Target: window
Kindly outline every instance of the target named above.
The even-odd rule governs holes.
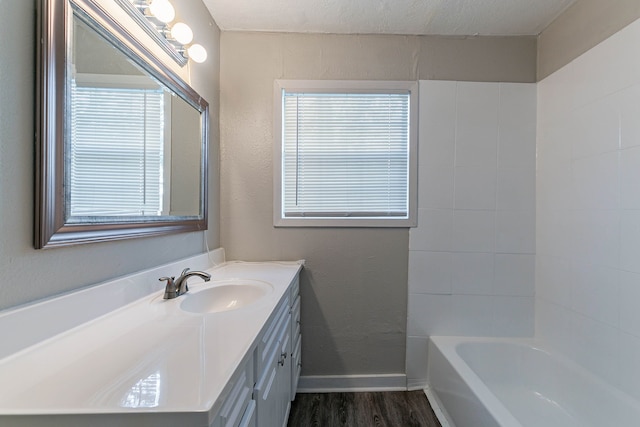
[[[71,196],[67,216],[125,216],[138,215],[157,216],[163,213],[164,172],[165,130],[164,116],[167,104],[163,90],[156,85],[150,87],[146,79],[137,82],[134,76],[123,76],[79,75],[71,88],[75,107],[72,111],[72,118],[68,181]]]
[[[292,81],[278,80],[275,84],[276,137],[274,224],[280,226],[409,227],[416,225],[417,99],[417,86],[415,82],[355,81]]]

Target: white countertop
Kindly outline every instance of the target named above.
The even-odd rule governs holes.
[[[230,279],[249,279],[265,281],[273,285],[274,290],[257,303],[236,310],[206,315],[189,313],[178,308],[184,297],[163,301],[161,291],[146,296],[107,314],[10,355],[0,360],[0,424],[11,415],[66,414],[64,423],[71,414],[101,414],[107,420],[109,413],[119,420],[124,416],[136,414],[136,425],[160,425],[158,415],[169,425],[167,413],[181,413],[181,421],[195,425],[208,425],[221,404],[220,397],[224,387],[255,345],[259,334],[301,267],[300,262],[253,263],[229,262],[210,269],[211,281],[206,283],[196,276],[189,279],[190,295]]]

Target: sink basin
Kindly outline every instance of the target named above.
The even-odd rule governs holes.
[[[215,313],[229,311],[239,309],[252,304],[258,301],[268,294],[273,291],[272,285],[266,282],[251,280],[241,280],[222,283],[195,293],[187,294],[180,306],[183,310],[194,313]]]

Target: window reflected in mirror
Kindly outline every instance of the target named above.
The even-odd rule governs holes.
[[[143,71],[120,51],[81,21],[74,18],[74,37],[70,83],[71,117],[67,150],[68,156],[65,178],[68,191],[67,220],[82,222],[84,217],[107,216],[156,216],[169,215],[194,216],[199,214],[199,193],[189,189],[199,188],[200,113]],[[181,165],[172,182],[172,122],[179,123],[180,136],[176,136],[176,163]]]

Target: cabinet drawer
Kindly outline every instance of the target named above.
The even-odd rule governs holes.
[[[291,299],[293,302],[295,299],[299,294],[299,276],[296,276],[296,277],[292,283],[290,291]]]
[[[284,363],[291,359],[291,353],[292,349],[291,345],[291,340],[290,323],[286,321],[286,323],[283,327],[279,340],[280,346],[279,350],[280,355],[279,362],[281,366],[284,366]]]
[[[287,297],[281,304],[277,310],[275,315],[267,330],[259,344],[257,362],[257,372],[261,372],[265,368],[267,360],[270,356],[272,354],[278,351],[278,340],[282,334],[282,328],[289,316],[289,298]]]
[[[301,336],[297,336],[292,352],[291,363],[291,395],[290,399],[291,401],[295,400],[299,378],[300,376],[302,363],[301,360],[301,344],[302,340]]]
[[[300,296],[297,296],[294,300],[294,302],[291,311],[292,315],[292,319],[295,321],[299,321],[300,319],[300,304],[301,304],[300,300]]]
[[[296,338],[301,332],[301,325],[300,302],[300,298],[299,295],[296,299],[294,304],[292,308],[292,339],[295,343]]]
[[[248,405],[246,409],[242,419],[238,427],[256,427],[256,421],[257,417],[256,412],[256,404],[255,400],[251,400]]]
[[[226,399],[220,411],[220,416],[221,426],[226,427],[238,427],[249,404],[252,400],[253,384],[253,377],[251,374],[251,363],[248,364],[238,377]]]

